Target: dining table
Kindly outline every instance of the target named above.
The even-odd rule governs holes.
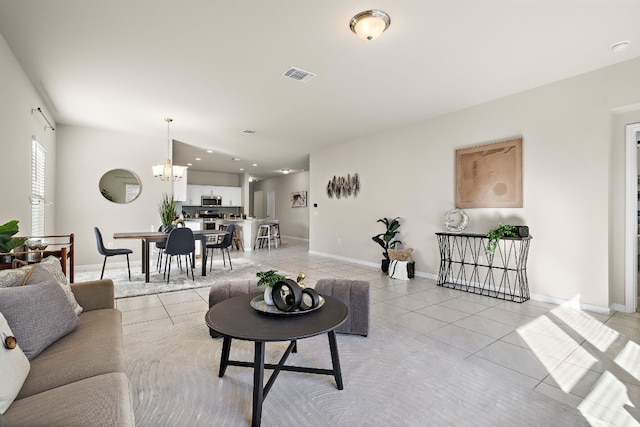
[[[145,275],[145,282],[150,283],[150,243],[163,242],[167,240],[169,233],[158,231],[142,231],[140,232],[116,232],[113,236],[114,239],[132,239],[141,240],[142,262],[142,271]],[[194,240],[199,239],[202,243],[203,252],[202,255],[202,262],[201,275],[206,277],[206,272],[207,252],[206,248],[207,238],[211,236],[218,236],[225,235],[227,231],[221,230],[193,230]],[[192,267],[195,267],[195,253],[192,253],[191,258]]]

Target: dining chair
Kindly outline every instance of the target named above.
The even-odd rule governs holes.
[[[104,279],[103,278],[105,268],[107,259],[109,257],[120,255],[126,255],[128,269],[129,281],[131,281],[130,265],[129,258],[129,254],[133,253],[132,250],[127,248],[109,249],[105,247],[103,242],[102,235],[98,227],[94,227],[94,230],[97,244],[98,252],[105,257],[104,260],[100,280]]]
[[[159,273],[161,271],[162,267],[162,255],[164,254],[164,250],[166,246],[166,240],[164,241],[156,242],[155,245],[158,250],[158,257],[156,266]],[[165,226],[161,225],[158,229],[159,232],[164,230]]]
[[[210,272],[212,270],[213,254],[213,249],[221,249],[222,253],[223,262],[226,267],[226,263],[224,255],[224,251],[226,250],[230,265],[230,269],[232,270],[232,266],[229,249],[233,242],[234,225],[232,224],[226,227],[226,233],[223,238],[221,242],[217,243],[210,243],[206,244],[206,251],[211,250]]]
[[[167,283],[169,283],[171,267],[171,260],[173,256],[177,256],[184,255],[186,262],[187,278],[189,275],[189,268],[191,268],[191,275],[193,280],[195,280],[192,264],[189,258],[195,251],[195,242],[193,233],[190,228],[183,227],[181,228],[175,228],[170,231],[166,241],[166,245],[164,251],[166,256],[165,259],[165,266],[164,270],[167,277]]]

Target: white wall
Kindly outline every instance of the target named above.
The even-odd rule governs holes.
[[[527,269],[531,291],[536,297],[571,298],[579,294],[584,304],[605,310],[613,303],[624,301],[610,301],[609,288],[618,288],[624,284],[610,282],[610,253],[624,243],[623,235],[616,233],[610,237],[610,192],[624,187],[624,178],[610,172],[611,168],[624,168],[624,162],[619,160],[612,164],[612,157],[624,148],[624,141],[613,140],[612,109],[640,103],[640,86],[636,82],[640,71],[640,59],[634,60],[392,131],[355,140],[311,154],[310,204],[318,203],[318,208],[311,208],[310,231],[310,251],[359,260],[379,265],[380,249],[370,237],[382,231],[378,217],[403,217],[400,238],[409,247],[415,247],[416,269],[423,274],[437,275],[439,256],[434,232],[444,231],[443,213],[454,207],[455,171],[455,149],[523,136],[523,177],[524,207],[520,209],[468,209],[471,223],[467,231],[483,233],[500,222],[528,224],[533,236]],[[357,198],[329,199],[326,194],[326,185],[331,176],[360,173],[361,193]]]
[[[212,172],[193,170],[189,169],[188,174],[188,184],[203,185],[208,185],[231,186],[237,187],[242,185],[241,178],[241,174],[235,174]]]
[[[60,233],[76,233],[76,265],[101,264],[103,259],[97,252],[93,227],[98,226],[102,232],[105,244],[112,242],[115,247],[127,247],[135,250],[130,259],[141,260],[141,244],[139,240],[122,240],[114,241],[112,237],[114,232],[136,231],[156,229],[161,225],[157,207],[163,192],[171,193],[171,184],[153,177],[151,165],[164,163],[166,154],[162,149],[164,142],[160,137],[156,138],[105,131],[96,129],[62,125],[56,131],[58,135],[58,193],[56,230]],[[100,195],[99,180],[103,174],[112,169],[126,169],[132,171],[141,179],[140,197],[128,204],[118,204],[110,202]]]
[[[31,143],[33,134],[46,150],[46,182],[45,195],[47,204],[45,210],[45,234],[54,234],[55,228],[56,186],[55,178],[56,162],[56,131],[43,128],[46,123],[39,113],[32,114],[31,110],[40,107],[51,123],[56,127],[52,117],[6,43],[5,39],[0,34],[0,148],[2,165],[0,169],[0,225],[16,218],[19,222],[20,235],[29,235],[31,231],[31,206],[28,198],[31,190]]]
[[[266,194],[270,191],[275,191],[275,216],[279,221],[281,235],[306,239],[309,238],[309,203],[307,207],[291,208],[290,197],[292,192],[303,191],[308,191],[309,187],[309,172],[300,172],[296,173],[252,183],[249,190],[253,193],[262,190],[264,199],[264,207],[266,211]]]

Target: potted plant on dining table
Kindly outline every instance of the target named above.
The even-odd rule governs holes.
[[[159,204],[159,211],[161,219],[161,226],[160,231],[164,232],[168,232],[172,229],[172,224],[176,217],[176,212],[177,202],[174,198],[172,194],[163,193],[161,200]]]

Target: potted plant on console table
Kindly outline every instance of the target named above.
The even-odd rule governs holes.
[[[383,249],[383,254],[384,258],[381,262],[381,270],[386,273],[388,272],[390,260],[388,250],[393,249],[402,242],[396,239],[400,225],[399,221],[400,217],[397,217],[391,220],[387,218],[380,218],[376,221],[385,224],[386,228],[385,232],[372,237],[372,240],[379,244]]]

